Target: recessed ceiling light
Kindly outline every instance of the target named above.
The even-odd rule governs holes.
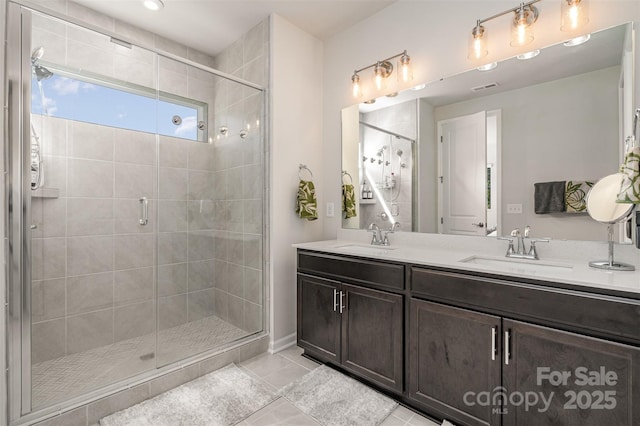
[[[517,59],[521,60],[525,60],[533,58],[539,55],[540,54],[540,50],[535,50],[523,54],[517,55]]]
[[[488,71],[496,68],[498,64],[497,62],[494,62],[478,67],[477,70],[482,71]]]
[[[376,102],[376,101],[375,97],[374,99],[369,99],[371,100],[364,101],[364,104],[372,104]]]
[[[567,41],[563,43],[565,45],[563,46],[571,47],[580,45],[587,42],[591,38],[591,34],[585,34],[587,35],[580,36]]]
[[[164,7],[164,3],[160,0],[143,0],[143,5],[148,9],[153,11],[157,11],[163,8]]]
[[[398,92],[394,92],[387,94],[386,97],[392,98],[398,96]]]
[[[422,83],[422,84],[417,85],[413,87],[411,87],[411,90],[418,91],[424,89],[426,87],[426,83]]]

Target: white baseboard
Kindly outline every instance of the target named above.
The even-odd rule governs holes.
[[[269,343],[268,351],[270,354],[274,354],[290,347],[296,344],[297,340],[297,333],[293,333],[289,335],[274,341],[275,340],[270,340]]]

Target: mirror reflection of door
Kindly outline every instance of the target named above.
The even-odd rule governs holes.
[[[439,232],[447,234],[470,235],[490,235],[495,233],[498,224],[497,201],[499,168],[497,154],[499,112],[481,112],[438,122],[438,129],[440,173],[439,209],[440,217]]]

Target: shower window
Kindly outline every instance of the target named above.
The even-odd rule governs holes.
[[[150,133],[158,133],[162,135],[203,142],[207,142],[206,120],[208,106],[204,103],[177,96],[173,94],[161,93],[159,99],[156,98],[156,91],[142,87],[136,87],[130,83],[101,80],[94,78],[83,78],[47,65],[45,69],[46,75],[35,71],[32,80],[32,112],[49,116]]]

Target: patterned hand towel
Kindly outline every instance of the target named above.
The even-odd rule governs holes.
[[[348,219],[357,216],[356,209],[355,191],[353,184],[342,184],[342,211],[345,212],[345,218]]]
[[[624,162],[619,171],[624,175],[622,181],[620,191],[617,196],[616,201],[618,203],[625,203],[640,204],[640,147],[637,146],[632,148],[626,153]]]
[[[310,220],[315,220],[318,218],[317,213],[317,202],[315,194],[315,188],[313,182],[309,181],[300,180],[297,193],[296,212],[300,218]]]
[[[568,181],[566,185],[565,194],[565,207],[567,213],[586,213],[586,195],[594,184],[593,182],[587,181]]]
[[[534,183],[534,210],[536,214],[561,213],[565,211],[565,181],[557,181],[551,182]]]

